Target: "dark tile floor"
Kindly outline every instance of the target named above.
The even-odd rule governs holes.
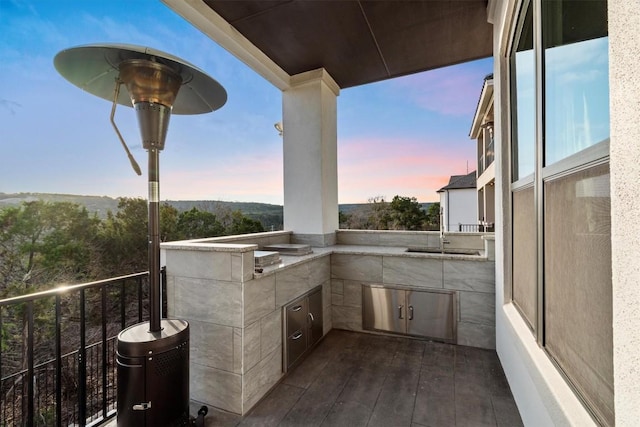
[[[391,427],[450,426],[521,426],[522,422],[495,351],[394,337],[390,337],[336,330],[332,330],[302,363],[295,368],[244,418],[210,409],[205,426],[371,426]],[[198,412],[195,406],[192,413]]]

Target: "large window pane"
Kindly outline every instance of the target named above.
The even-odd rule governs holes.
[[[512,298],[532,330],[536,331],[537,290],[536,281],[536,231],[535,224],[534,191],[533,186],[513,193],[513,263],[512,281],[513,285]]]
[[[512,161],[513,171],[512,181],[516,181],[533,173],[535,160],[535,61],[533,47],[533,21],[532,4],[530,3],[525,12],[521,14],[518,25],[519,32],[511,58],[511,69],[512,89],[511,93],[512,101],[512,147],[513,157]]]
[[[576,387],[604,425],[613,425],[612,301],[611,238],[609,176],[609,166],[604,164],[545,183],[545,215],[544,220],[545,246],[544,269],[545,291],[545,347]]]
[[[544,0],[543,5],[543,32],[545,67],[545,165],[549,165],[602,141],[609,137],[608,60],[607,13],[606,1],[592,0],[585,1],[567,0]]]

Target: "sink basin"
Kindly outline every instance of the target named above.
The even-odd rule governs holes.
[[[274,244],[266,246],[265,245],[263,249],[266,251],[276,251],[283,255],[298,255],[296,256],[306,255],[312,253],[312,249],[310,245],[306,244],[288,244],[282,243],[280,244]]]
[[[439,248],[431,247],[409,247],[405,252],[416,253],[425,253],[442,254],[465,255],[470,255],[479,256],[480,254],[479,250],[471,249],[445,248],[444,250]]]

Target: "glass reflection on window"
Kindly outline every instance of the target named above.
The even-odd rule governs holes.
[[[527,8],[526,13],[522,16],[521,30],[515,51],[511,56],[512,81],[512,110],[514,114],[512,119],[513,137],[512,147],[513,153],[513,181],[524,178],[534,172],[535,158],[535,60],[533,48],[533,33],[532,4],[530,3]]]
[[[609,137],[608,41],[606,23],[606,1],[560,1],[555,0],[543,2],[546,19],[543,32],[545,63],[545,166],[558,161],[606,139]]]

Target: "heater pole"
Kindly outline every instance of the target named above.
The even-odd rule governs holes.
[[[160,267],[159,210],[159,158],[160,150],[152,144],[148,150],[148,228],[149,290],[149,295],[150,332],[157,332],[161,331],[161,300]]]
[[[182,114],[202,114],[218,109],[227,101],[226,91],[220,84],[192,65],[166,53],[142,46],[101,44],[74,47],[58,53],[54,61],[56,69],[70,82],[88,92],[112,102],[111,122],[138,176],[140,171],[114,122],[115,104],[133,106],[137,114],[143,148],[148,152],[148,258],[149,280],[149,322],[140,322],[125,329],[118,334],[116,355],[117,361],[117,423],[119,427],[171,425],[187,426],[189,421],[189,323],[180,319],[162,320],[162,296],[160,262],[159,155],[163,149],[171,113]],[[120,96],[120,84],[127,88],[128,97]],[[200,419],[206,414],[206,406],[199,411]],[[177,92],[184,86],[179,97]]]

